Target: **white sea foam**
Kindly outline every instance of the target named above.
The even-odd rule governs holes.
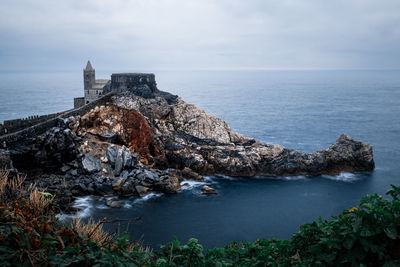
[[[303,180],[307,179],[307,176],[303,175],[299,175],[295,176],[284,176],[283,179],[285,180],[292,181],[299,180]]]
[[[93,200],[91,196],[84,196],[86,197],[77,198],[74,203],[73,207],[79,209],[81,209],[80,210],[77,215],[81,218],[85,218],[89,216],[90,216],[93,206],[92,202]]]
[[[354,182],[360,179],[360,176],[356,174],[347,172],[341,172],[340,174],[336,175],[322,175],[322,177],[328,179],[336,181],[349,182]]]
[[[159,197],[163,195],[162,193],[156,193],[152,192],[140,198],[135,200],[133,203],[136,204],[141,203],[153,198]]]
[[[129,202],[125,202],[123,206],[123,208],[129,209],[133,207],[132,206]]]
[[[83,196],[85,197],[80,197],[75,200],[73,205],[72,206],[72,207],[80,210],[75,214],[59,214],[55,216],[60,220],[70,219],[75,217],[84,218],[89,217],[93,208],[93,203],[92,205],[93,198],[90,196]]]
[[[186,180],[181,182],[181,190],[191,190],[197,187],[199,187],[206,184],[206,182],[195,181],[191,180]]]
[[[203,176],[204,180],[210,182],[211,182],[217,177],[213,176]]]
[[[118,198],[120,197],[116,196],[110,196],[112,197],[107,197],[103,198],[103,201],[107,202],[108,201],[112,200],[116,200],[120,201],[124,203],[122,207],[125,208],[132,208],[132,205],[129,200],[122,200]],[[108,209],[111,208],[106,205],[102,204],[98,206],[95,207],[97,208],[104,209]]]
[[[231,180],[235,180],[238,178],[230,176],[221,174],[218,175],[214,177],[210,177],[211,180],[214,181],[214,179],[222,179]]]
[[[111,208],[106,205],[102,204],[99,205],[98,206],[97,204],[96,209],[109,209]]]

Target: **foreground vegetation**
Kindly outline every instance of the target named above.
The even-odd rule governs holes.
[[[358,206],[345,211],[328,221],[320,219],[316,222],[302,225],[299,232],[293,235],[289,240],[263,239],[253,242],[233,243],[223,248],[217,248],[205,251],[201,245],[193,238],[183,245],[176,239],[170,243],[162,246],[160,252],[152,252],[143,248],[137,244],[130,244],[127,233],[115,239],[101,229],[101,223],[84,224],[76,220],[69,226],[64,225],[54,217],[57,210],[52,195],[39,191],[33,186],[23,189],[23,181],[21,177],[9,178],[7,171],[0,171],[0,266],[7,266],[209,266],[400,266],[400,187],[392,186],[387,199],[375,194],[364,197]]]

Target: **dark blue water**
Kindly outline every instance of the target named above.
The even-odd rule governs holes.
[[[206,183],[219,190],[218,196],[203,196],[200,192],[200,185],[193,185],[176,195],[154,195],[146,200],[126,199],[126,207],[121,209],[107,209],[103,204],[103,200],[86,199],[80,201],[93,205],[86,213],[97,218],[131,218],[142,215],[142,221],[107,226],[109,229],[122,231],[129,230],[134,238],[142,240],[144,244],[154,245],[170,241],[173,235],[184,241],[191,237],[196,237],[207,247],[222,246],[233,240],[254,240],[264,237],[287,238],[299,229],[300,223],[311,222],[321,216],[326,218],[357,204],[359,199],[369,193],[385,193],[392,184],[400,185],[400,71],[221,71],[217,72],[156,72],[159,88],[180,95],[184,100],[226,120],[235,130],[264,142],[278,144],[308,152],[329,147],[342,132],[373,145],[376,167],[373,173],[342,174],[337,176],[263,178],[253,179],[221,177],[209,177]],[[67,109],[72,107],[72,97],[82,95],[82,74],[78,72],[66,74],[0,74],[0,120]]]

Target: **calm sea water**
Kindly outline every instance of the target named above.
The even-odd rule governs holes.
[[[217,189],[219,194],[215,196],[203,196],[200,191],[201,184],[191,183],[181,193],[174,195],[152,194],[142,199],[136,198],[124,199],[126,206],[121,209],[111,209],[106,207],[103,200],[90,197],[80,199],[78,204],[87,207],[81,215],[102,218],[126,218],[143,217],[140,221],[105,226],[111,231],[130,231],[133,238],[141,240],[144,244],[154,246],[171,240],[174,235],[184,242],[191,237],[197,237],[205,247],[222,246],[232,241],[254,240],[265,237],[288,238],[299,229],[300,224],[315,220],[320,216],[327,218],[357,204],[361,197],[374,192],[385,193],[392,184],[400,185],[400,71],[229,71],[205,72],[155,72],[159,88],[179,95],[186,101],[226,120],[234,130],[264,142],[278,144],[308,152],[329,147],[342,132],[373,145],[376,167],[375,172],[354,174],[344,173],[336,176],[268,177],[250,178],[207,177],[206,183]],[[82,76],[80,72],[73,73],[31,74],[0,74],[0,120],[59,111],[72,108],[72,97],[82,95]]]

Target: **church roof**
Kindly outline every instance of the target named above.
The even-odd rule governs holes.
[[[99,80],[95,80],[95,83],[93,84],[91,89],[103,89],[105,85],[109,82],[109,80],[101,79]]]
[[[154,75],[153,73],[113,73],[112,76],[139,76]]]
[[[91,64],[90,60],[88,60],[85,70],[87,71],[91,71],[94,70]]]
[[[96,78],[95,83],[101,83],[105,84],[109,81],[111,80],[107,79],[97,79]]]

